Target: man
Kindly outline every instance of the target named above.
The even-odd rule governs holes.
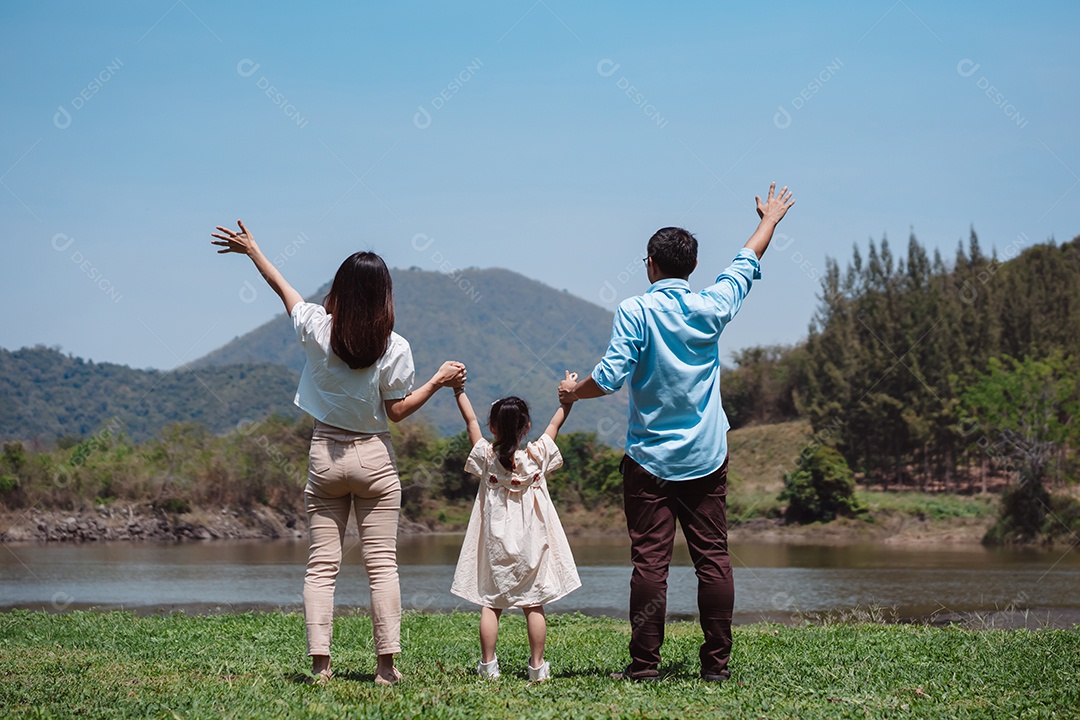
[[[649,241],[645,261],[651,285],[646,293],[623,301],[616,312],[609,349],[588,378],[578,382],[567,380],[559,385],[560,402],[572,402],[615,392],[630,379],[629,426],[621,470],[624,480],[624,505],[632,552],[630,665],[616,679],[657,680],[666,611],[667,576],[673,548],[676,517],[683,528],[698,580],[698,605],[704,640],[700,650],[701,677],[709,682],[728,679],[734,590],[727,544],[726,495],[728,421],[721,404],[719,336],[738,311],[753,282],[761,277],[759,261],[770,243],[776,226],[794,202],[786,186],[776,195],[773,182],[765,202],[756,197],[759,225],[731,265],[720,274],[715,284],[694,295],[687,280],[697,264],[697,240],[681,228],[662,228]]]

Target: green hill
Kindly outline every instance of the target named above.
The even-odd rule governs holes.
[[[532,408],[536,427],[545,422],[556,407],[556,385],[565,370],[589,373],[605,350],[610,334],[612,313],[582,299],[505,269],[468,269],[455,275],[414,269],[393,269],[397,332],[410,341],[419,381],[428,378],[444,360],[460,360],[469,367],[469,393],[480,414],[498,398],[511,393],[525,398]],[[274,363],[299,371],[305,361],[288,319],[282,315],[192,363],[193,368],[261,362]],[[603,439],[618,445],[626,432],[626,393],[583,403],[573,411],[566,430],[597,432]],[[459,432],[463,427],[451,394],[443,391],[430,402],[419,415],[446,435]],[[329,289],[329,283],[308,298],[319,303]]]
[[[217,367],[211,372],[183,369],[169,372],[133,369],[126,366],[88,361],[40,346],[16,351],[0,350],[0,439],[40,440],[47,443],[64,436],[83,437],[115,423],[137,442],[153,437],[164,425],[175,422],[199,423],[215,433],[230,430],[242,419],[260,418],[275,413],[296,416],[300,412],[291,404],[297,375],[288,368],[266,363]]]
[[[170,422],[194,422],[220,433],[242,421],[276,413],[295,417],[300,413],[291,403],[304,359],[288,319],[283,314],[189,365],[173,371],[139,370],[120,365],[87,361],[42,347],[0,352],[0,439],[52,441],[63,436],[80,437],[93,433],[117,417],[123,430],[135,440],[146,440]],[[612,317],[608,310],[514,273],[501,269],[471,270],[457,276],[411,269],[394,271],[397,331],[411,342],[419,381],[428,378],[445,359],[461,360],[469,366],[470,396],[481,415],[496,398],[513,393],[526,399],[533,408],[535,435],[557,407],[556,386],[565,369],[588,373],[607,347]],[[626,394],[581,403],[571,415],[566,430],[596,432],[603,441],[621,445],[626,425]],[[451,392],[443,391],[417,415],[443,434],[455,434],[463,428]],[[321,302],[328,284],[310,297]]]

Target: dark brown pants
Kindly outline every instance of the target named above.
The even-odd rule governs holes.
[[[731,628],[734,588],[727,543],[726,500],[727,461],[716,471],[705,477],[690,481],[665,481],[649,473],[627,455],[623,460],[624,502],[634,567],[631,582],[630,615],[632,634],[629,648],[632,661],[630,672],[651,674],[657,670],[664,637],[668,572],[673,550],[676,517],[682,527],[698,580],[698,606],[704,641],[700,650],[701,673],[727,676],[732,642]]]

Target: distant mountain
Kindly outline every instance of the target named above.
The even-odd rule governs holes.
[[[183,369],[168,372],[136,369],[109,363],[94,363],[39,346],[16,351],[0,350],[0,439],[40,440],[47,443],[64,436],[81,437],[100,430],[115,421],[129,437],[141,442],[155,435],[164,425],[175,422],[199,422],[215,433],[230,430],[241,420],[259,418],[275,413],[295,416],[300,413],[291,403],[296,384],[296,373],[285,367],[269,363],[224,366],[194,371]]]
[[[445,359],[462,360],[469,368],[469,393],[483,422],[489,404],[507,394],[519,395],[530,403],[534,423],[533,435],[538,434],[557,406],[556,386],[565,369],[588,374],[603,354],[610,335],[613,314],[599,306],[504,269],[469,269],[452,274],[411,269],[393,271],[397,331],[411,343],[419,382],[429,377]],[[282,315],[190,364],[193,369],[254,363],[272,363],[300,372],[305,361],[288,319]],[[573,411],[565,429],[598,432],[603,439],[620,445],[626,430],[626,393],[584,402]],[[418,414],[445,434],[458,433],[463,427],[450,391],[442,391]],[[309,297],[313,302],[321,302],[329,288],[328,284]]]
[[[131,438],[145,441],[171,422],[196,422],[217,433],[233,428],[239,421],[274,414],[299,415],[292,401],[304,359],[288,319],[282,315],[187,366],[171,371],[139,370],[120,365],[87,361],[44,347],[0,351],[0,439],[36,440],[48,443],[65,436],[82,437],[102,429],[115,418]],[[509,271],[472,269],[452,275],[413,269],[394,271],[397,331],[411,342],[419,382],[429,377],[445,359],[458,359],[469,366],[469,393],[483,422],[491,402],[510,393],[526,398],[533,410],[533,436],[539,433],[557,406],[556,384],[566,370],[589,373],[606,348],[613,314],[598,306]],[[626,393],[582,403],[573,411],[565,429],[595,432],[608,443],[621,444],[626,425]],[[417,415],[444,434],[455,434],[463,429],[451,391],[442,391]],[[329,287],[325,286],[310,297],[320,303]]]

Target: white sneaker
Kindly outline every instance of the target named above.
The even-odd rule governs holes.
[[[479,662],[477,667],[477,671],[480,677],[491,680],[498,679],[501,675],[499,668],[497,656],[489,663]]]
[[[528,672],[529,680],[537,682],[545,680],[550,678],[550,663],[546,661],[538,668],[533,668],[530,664],[528,667]]]

